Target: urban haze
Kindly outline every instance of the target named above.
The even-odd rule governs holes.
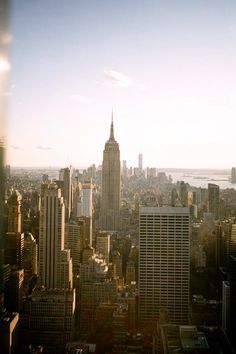
[[[234,60],[236,53],[236,3],[230,0],[168,1],[56,0],[36,2],[23,0],[2,0],[0,6],[0,354],[175,354],[236,354],[236,199],[235,114],[236,72]]]

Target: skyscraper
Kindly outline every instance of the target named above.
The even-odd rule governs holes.
[[[84,225],[86,225],[86,230],[87,236],[85,237],[89,240],[88,244],[92,246],[92,216],[93,212],[92,195],[92,187],[91,178],[84,183],[83,183],[81,187],[79,201],[77,204],[77,215],[80,219],[84,221]],[[84,230],[85,232],[85,227]]]
[[[143,169],[143,155],[140,153],[138,156],[138,167],[141,172]]]
[[[119,229],[120,219],[120,154],[119,145],[115,139],[114,136],[113,117],[112,120],[110,130],[110,135],[109,139],[106,143],[103,153],[102,176],[102,187],[101,210],[101,226],[103,230],[115,230]]]
[[[72,192],[71,173],[71,169],[67,167],[68,168],[61,169],[59,172],[59,180],[62,181],[63,181],[63,185],[62,190],[61,190],[64,201],[65,207],[65,220],[68,221],[71,215],[72,205]]]
[[[56,184],[42,184],[42,202],[40,214],[40,224],[39,247],[39,268],[41,285],[43,285],[47,288],[70,288],[72,285],[72,263],[69,250],[64,250],[64,240],[65,210],[62,196],[61,195],[61,191]]]
[[[189,296],[190,266],[190,217],[189,208],[185,207],[140,207],[140,214],[139,237],[139,317],[141,327],[152,323],[155,325],[161,310],[167,310],[170,322],[178,324],[188,324]]]
[[[236,168],[234,167],[232,167],[231,172],[231,183],[235,184],[236,182]]]
[[[209,183],[208,186],[208,211],[213,214],[215,220],[219,219],[219,209],[220,193],[219,186],[215,184]]]
[[[12,194],[8,200],[8,232],[21,233],[22,229],[22,217],[21,206],[22,198],[20,193],[16,190],[14,190]]]
[[[179,187],[179,198],[180,202],[182,205],[183,206],[188,206],[188,192],[186,183],[183,181],[181,181]]]
[[[81,215],[78,216],[84,216],[92,218],[92,185],[91,180],[89,180],[82,184],[81,195],[82,206]]]
[[[103,255],[106,262],[109,263],[110,247],[110,236],[108,233],[99,231],[96,237],[96,252]]]

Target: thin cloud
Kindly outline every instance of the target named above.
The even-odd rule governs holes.
[[[70,99],[76,102],[88,104],[91,103],[91,100],[88,98],[82,95],[74,94],[70,96]]]
[[[15,150],[19,150],[20,148],[20,147],[15,145],[11,145],[10,147]]]
[[[131,79],[132,78],[124,74],[114,70],[106,70],[105,69],[104,74],[106,80],[101,82],[97,82],[95,83],[101,86],[110,88],[111,87],[115,88],[118,87],[125,88],[129,87],[133,87],[143,91],[147,91],[149,87],[143,84],[137,83]]]
[[[35,149],[40,150],[52,150],[52,147],[46,146],[42,146],[40,145],[35,147],[37,148]]]
[[[112,70],[106,70],[105,69],[104,74],[107,80],[111,81],[115,86],[124,87],[129,87],[134,85],[134,84],[131,78],[126,75],[123,74],[119,72]]]

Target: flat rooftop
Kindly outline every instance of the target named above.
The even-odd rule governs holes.
[[[149,206],[151,207],[141,206],[139,210],[140,214],[152,214],[173,215],[180,215],[184,214],[188,215],[190,214],[190,210],[189,207],[175,206],[176,207],[167,206],[161,207],[157,207]]]
[[[163,348],[163,353],[166,354],[177,354],[175,353],[182,354],[191,353],[196,354],[209,353],[209,346],[205,336],[203,333],[199,332],[195,326],[181,326],[168,324],[161,326],[161,340]]]

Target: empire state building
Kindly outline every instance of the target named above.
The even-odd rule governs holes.
[[[102,187],[101,210],[101,228],[104,230],[109,230],[111,231],[119,229],[120,221],[120,154],[119,145],[115,139],[114,134],[113,117],[112,117],[109,140],[105,143],[105,147],[103,152],[102,175]]]

